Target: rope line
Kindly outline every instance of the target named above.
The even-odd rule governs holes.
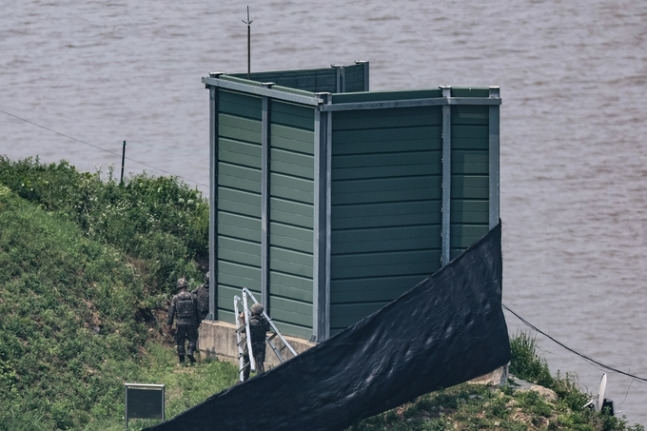
[[[0,112],[6,115],[31,125],[45,130],[52,133],[71,140],[94,148],[117,156],[121,156],[121,154],[117,152],[103,148],[94,144],[76,138],[28,119],[17,115],[0,108]],[[173,177],[181,178],[185,181],[208,187],[208,185],[195,181],[156,167],[132,158],[125,156],[124,158],[130,161],[151,169],[164,173]]]
[[[582,358],[609,371],[610,371],[624,375],[640,381],[647,382],[647,379],[618,369],[602,363],[569,347],[538,328],[529,322],[504,304],[501,304],[503,308],[511,313],[526,325],[532,329],[548,338],[560,346]]]

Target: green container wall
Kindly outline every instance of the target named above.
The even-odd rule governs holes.
[[[218,106],[217,113],[217,174],[216,228],[215,236],[217,255],[216,270],[211,273],[216,275],[218,314],[221,319],[233,321],[234,308],[233,303],[234,295],[241,295],[242,286],[257,294],[261,278],[261,196],[262,144],[261,98],[224,90],[218,90],[217,99]]]
[[[367,315],[379,309],[440,267],[441,240],[442,111],[440,107],[425,107],[373,110],[345,111],[333,114],[331,243],[330,332],[334,334]]]
[[[280,324],[285,332],[307,338],[312,337],[313,313],[313,288],[314,168],[314,112],[312,108],[272,100],[269,107],[270,116],[269,157],[269,253],[268,308],[275,323]]]
[[[368,62],[356,62],[356,65],[342,66],[333,66],[330,68],[287,71],[279,71],[257,72],[248,74],[234,74],[233,76],[263,83],[271,82],[275,85],[317,93],[321,92],[332,93],[354,92],[361,91],[368,91]]]
[[[216,283],[212,316],[233,323],[233,298],[246,286],[267,308],[273,320],[284,334],[322,341],[384,306],[466,249],[498,222],[498,173],[499,89],[445,89],[368,93],[368,63],[361,63],[316,70],[256,73],[250,77],[258,82],[243,79],[243,75],[215,75],[203,80],[212,93],[212,202],[216,202],[212,217],[212,260],[210,267]]]

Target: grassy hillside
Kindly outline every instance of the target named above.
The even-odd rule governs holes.
[[[82,174],[65,164],[42,166],[35,160],[12,163],[0,158],[0,320],[0,430],[123,429],[124,382],[167,383],[168,415],[178,413],[233,383],[237,371],[229,364],[204,362],[189,373],[174,370],[175,358],[169,338],[162,335],[160,322],[165,316],[168,300],[178,276],[185,275],[199,284],[202,280],[199,264],[206,255],[208,207],[196,192],[180,185],[173,179],[137,177],[120,187],[116,182],[101,182],[97,175]]]
[[[170,338],[161,332],[176,278],[186,275],[194,286],[201,282],[207,259],[208,204],[198,193],[170,178],[131,177],[122,185],[112,179],[101,181],[97,175],[78,172],[66,163],[42,165],[35,159],[12,162],[0,158],[0,431],[43,430],[124,430],[124,382],[166,384],[166,414],[168,419],[235,383],[238,371],[230,364],[203,359],[195,367],[178,367]],[[551,377],[545,362],[535,356],[533,341],[523,336],[513,340],[512,373],[556,390],[557,399],[546,399],[533,392],[516,390],[514,384],[498,390],[466,384],[420,397],[414,402],[353,425],[352,430],[430,430],[465,429],[536,430],[643,430],[642,426],[629,427],[624,421],[581,408],[588,396],[579,392],[571,380]],[[130,429],[142,429],[146,421],[131,421]]]

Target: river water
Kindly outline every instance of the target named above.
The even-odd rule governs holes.
[[[438,1],[408,0],[309,1],[147,0],[26,0],[19,2],[0,0],[0,153],[14,160],[37,155],[43,163],[65,159],[81,170],[120,176],[122,143],[127,140],[125,172],[176,176],[206,193],[208,189],[208,94],[200,80],[210,72],[245,72],[247,68],[247,4],[250,8],[252,42],[251,61],[253,71],[325,67],[360,60],[371,61],[371,90],[435,88],[439,86],[501,86],[501,215],[503,223],[504,304],[540,330],[531,329],[509,311],[505,313],[512,336],[523,330],[535,336],[540,351],[554,374],[574,373],[581,388],[595,394],[602,373],[608,372],[607,398],[613,399],[616,413],[632,422],[647,425],[647,358],[646,327],[647,181],[647,6],[646,0],[548,0]],[[542,332],[567,346],[556,344]]]

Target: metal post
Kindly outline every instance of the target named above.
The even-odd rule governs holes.
[[[270,230],[269,221],[270,217],[269,213],[270,181],[270,163],[271,165],[270,155],[270,97],[262,97],[261,142],[261,281],[260,279],[261,302],[265,310],[269,310],[269,246],[270,248],[269,239]],[[267,88],[271,88],[274,83],[263,83]]]
[[[210,208],[209,223],[209,312],[206,320],[216,320],[218,316],[217,313],[217,293],[216,291],[219,278],[217,270],[218,249],[217,244],[217,234],[218,168],[218,90],[215,86],[209,86],[210,96],[210,139],[209,143],[210,149],[210,178],[209,201]],[[210,77],[214,78],[219,76],[221,73],[210,73]]]
[[[451,214],[451,106],[449,102],[451,95],[451,86],[445,86],[440,88],[442,89],[442,95],[448,102],[442,106],[443,121],[442,126],[442,214],[441,218],[442,224],[441,242],[442,246],[441,255],[441,266],[445,266],[450,260],[451,253],[450,246],[451,222],[450,218]]]
[[[491,229],[499,223],[500,215],[500,109],[499,105],[490,105],[489,110],[489,228]],[[499,87],[490,87],[489,92],[489,98],[494,99],[500,99],[500,91]]]
[[[251,71],[251,23],[254,21],[249,19],[249,6],[247,6],[247,21],[243,21],[243,23],[247,24],[247,61],[248,67],[247,78],[250,79]]]
[[[314,152],[315,156],[314,212],[315,216],[314,234],[313,279],[313,332],[312,341],[321,342],[330,337],[330,238],[330,227],[331,207],[330,194],[331,160],[332,112],[322,112],[321,107],[315,110]],[[330,104],[333,96],[329,93],[317,93],[322,99],[324,104]]]
[[[124,140],[123,142],[122,153],[121,170],[120,185],[123,184],[124,166],[125,161],[126,141]]]

